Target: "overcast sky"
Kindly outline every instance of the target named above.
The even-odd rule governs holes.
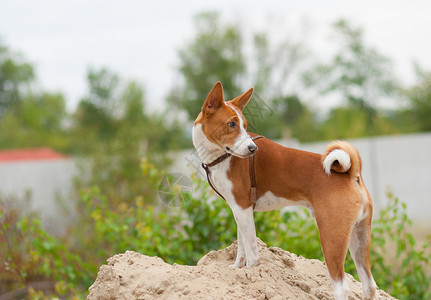
[[[132,0],[115,1],[109,0],[1,0],[0,5],[0,38],[11,48],[22,53],[35,67],[40,86],[51,91],[60,91],[65,94],[69,109],[73,109],[86,90],[86,73],[89,67],[108,67],[125,78],[136,79],[146,86],[148,106],[158,109],[162,107],[163,100],[176,79],[175,68],[178,64],[177,50],[193,37],[193,16],[204,10],[220,10],[223,19],[229,21],[238,20],[244,29],[250,32],[266,28],[269,21],[294,33],[300,26],[301,20],[307,19],[314,29],[309,41],[315,48],[321,45],[323,53],[328,48],[325,44],[330,24],[340,18],[345,18],[364,28],[366,43],[377,47],[379,51],[394,61],[396,74],[405,84],[414,82],[413,59],[425,68],[431,71],[431,1],[372,0],[352,1],[348,0],[254,1],[211,0],[207,1],[154,1]],[[278,26],[268,27],[277,32]]]

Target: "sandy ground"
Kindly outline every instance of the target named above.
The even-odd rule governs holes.
[[[228,266],[234,262],[237,247],[236,242],[224,249],[210,252],[201,259],[196,266],[172,265],[166,263],[160,258],[147,256],[131,251],[108,258],[108,264],[100,267],[96,281],[89,289],[87,300],[104,299],[204,299],[333,299],[333,289],[324,263],[318,260],[309,260],[276,247],[267,248],[265,244],[259,240],[260,265],[253,268],[230,269]],[[361,284],[350,275],[346,274],[350,290],[348,299],[362,299],[362,293]],[[379,289],[377,299],[396,299]]]

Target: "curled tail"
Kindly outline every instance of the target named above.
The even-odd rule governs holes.
[[[325,153],[322,156],[322,161],[323,167],[325,172],[329,175],[331,174],[331,170],[340,173],[349,173],[350,176],[357,178],[361,177],[361,170],[362,166],[361,159],[357,150],[349,143],[342,141],[335,141],[327,146]]]

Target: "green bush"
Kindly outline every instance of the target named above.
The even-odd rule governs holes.
[[[10,291],[9,297],[20,298],[27,293],[34,298],[38,298],[40,293],[35,292],[34,287],[40,287],[49,292],[61,296],[66,294],[73,295],[82,295],[83,290],[80,283],[83,273],[82,266],[86,264],[82,262],[80,256],[68,249],[67,244],[43,230],[39,218],[33,213],[26,213],[25,205],[29,205],[26,200],[22,203],[15,199],[0,197],[0,256],[2,260],[0,267],[0,295]]]
[[[400,299],[431,299],[430,279],[431,277],[431,253],[429,247],[431,236],[427,236],[427,241],[420,245],[416,245],[417,243],[409,228],[413,224],[406,212],[407,207],[406,203],[399,201],[391,192],[387,192],[388,201],[386,207],[380,211],[379,217],[374,220],[372,232],[372,247],[371,258],[374,277],[379,286]]]
[[[1,271],[0,286],[4,286],[10,290],[31,286],[34,281],[48,280],[55,283],[51,291],[54,295],[83,298],[96,276],[98,268],[112,255],[129,250],[137,251],[149,256],[159,256],[168,262],[194,265],[208,251],[224,247],[236,240],[236,225],[230,209],[224,201],[216,197],[206,182],[194,178],[194,197],[180,189],[172,189],[173,196],[178,196],[176,206],[167,206],[161,202],[157,205],[147,205],[147,200],[140,196],[129,202],[111,201],[96,187],[83,190],[78,204],[81,208],[80,215],[69,234],[63,238],[56,238],[48,234],[41,228],[39,220],[33,216],[23,216],[11,218],[11,214],[1,202],[0,229],[1,238],[0,254],[6,258],[7,268]],[[373,274],[379,286],[400,299],[427,299],[431,298],[429,281],[430,253],[426,253],[428,244],[417,247],[415,240],[407,228],[411,222],[406,215],[406,205],[388,193],[388,204],[374,221],[371,254]],[[306,211],[273,211],[255,214],[255,219],[257,234],[267,245],[277,246],[308,258],[323,259],[317,227]],[[167,175],[150,164],[144,163],[145,180],[155,188],[160,179]],[[28,294],[33,298],[42,298],[46,295],[42,292],[30,289]],[[353,262],[349,257],[346,262],[346,271],[355,275]],[[388,260],[391,250],[395,259]]]

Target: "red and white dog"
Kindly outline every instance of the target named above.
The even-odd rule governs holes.
[[[238,248],[236,259],[231,268],[258,266],[259,262],[253,211],[267,211],[290,205],[299,205],[307,207],[315,218],[319,229],[322,248],[329,274],[334,286],[334,299],[347,299],[348,287],[344,273],[344,263],[348,247],[353,258],[363,289],[364,299],[373,299],[377,288],[371,272],[369,253],[371,234],[372,201],[361,177],[361,159],[356,149],[347,142],[334,142],[328,146],[324,155],[317,154],[284,147],[270,140],[263,138],[253,141],[254,134],[246,132],[247,122],[242,113],[253,92],[253,88],[232,100],[225,103],[221,83],[217,82],[208,95],[194,124],[193,131],[193,143],[207,169],[213,186],[226,200],[233,212],[237,226]],[[249,169],[249,158],[255,154],[255,179],[257,188],[255,204],[251,199]]]

